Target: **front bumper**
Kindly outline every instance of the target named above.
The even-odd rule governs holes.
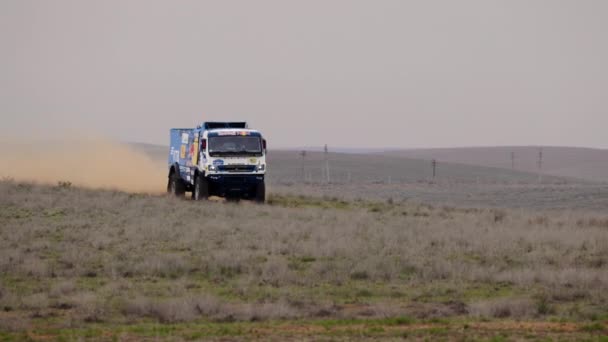
[[[264,183],[265,175],[263,174],[212,174],[207,176],[209,183],[210,194],[223,197],[230,197],[235,196],[248,198],[250,197],[254,197],[259,183]]]

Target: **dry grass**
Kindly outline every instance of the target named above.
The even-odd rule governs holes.
[[[526,298],[519,299],[517,298],[501,298],[499,299],[495,299],[483,301],[475,303],[470,306],[470,314],[476,316],[480,316],[488,318],[507,318],[511,317],[520,318],[531,318],[539,315],[538,305],[530,299]]]
[[[269,206],[246,203],[199,203],[163,197],[23,184],[0,181],[0,308],[32,318],[61,314],[86,322],[127,321],[150,318],[163,322],[191,321],[203,318],[221,321],[281,319],[304,317],[394,317],[398,316],[435,317],[466,315],[488,317],[530,317],[563,316],[579,318],[603,314],[608,300],[608,242],[607,217],[572,211],[531,212],[503,209],[459,209],[423,205],[407,202],[373,202],[274,196]]]

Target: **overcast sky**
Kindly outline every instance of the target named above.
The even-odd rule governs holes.
[[[271,147],[286,147],[321,145],[348,147],[441,147],[495,145],[570,145],[608,148],[608,1],[602,0],[488,0],[432,1],[383,0],[169,1],[0,0],[0,134],[5,137],[43,137],[72,128],[123,140],[166,144],[170,127],[191,127],[205,120],[245,120],[265,133]]]

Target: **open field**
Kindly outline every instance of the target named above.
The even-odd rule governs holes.
[[[546,209],[581,209],[591,211],[603,211],[608,209],[608,184],[547,175],[540,176],[536,173],[492,167],[443,162],[438,163],[435,177],[433,180],[431,163],[427,160],[405,158],[398,156],[375,154],[355,154],[333,153],[329,155],[331,172],[330,185],[323,182],[324,155],[319,152],[309,152],[304,162],[304,178],[302,170],[302,160],[296,151],[270,151],[269,156],[269,181],[274,192],[291,195],[298,195],[302,194],[319,197],[338,197],[352,199],[412,201],[438,206]]]
[[[303,195],[321,197],[337,197],[353,200],[362,199],[378,201],[408,201],[438,206],[493,208],[504,208],[534,210],[556,209],[565,210],[581,210],[585,212],[606,212],[608,208],[608,185],[604,184],[581,183],[527,184],[507,184],[495,183],[487,184],[436,182],[390,183],[384,183],[316,184],[286,183],[271,183],[273,192],[292,196]]]
[[[176,339],[224,338],[239,339],[352,339],[383,338],[512,340],[541,338],[605,340],[608,332],[608,215],[578,210],[554,210],[472,209],[425,205],[397,199],[390,201],[349,200],[274,194],[267,204],[209,202],[201,203],[158,196],[75,188],[66,183],[51,187],[2,180],[0,192],[0,339],[46,338],[151,339],[171,336]]]

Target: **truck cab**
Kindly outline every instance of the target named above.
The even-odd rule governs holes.
[[[195,128],[179,128],[171,129],[170,134],[171,138],[168,164],[169,168],[167,191],[174,196],[183,196],[187,191],[192,192],[193,200],[204,200],[212,196],[242,199],[252,199],[259,202],[265,202],[266,145],[266,141],[260,132],[249,128],[245,122],[206,122]]]

